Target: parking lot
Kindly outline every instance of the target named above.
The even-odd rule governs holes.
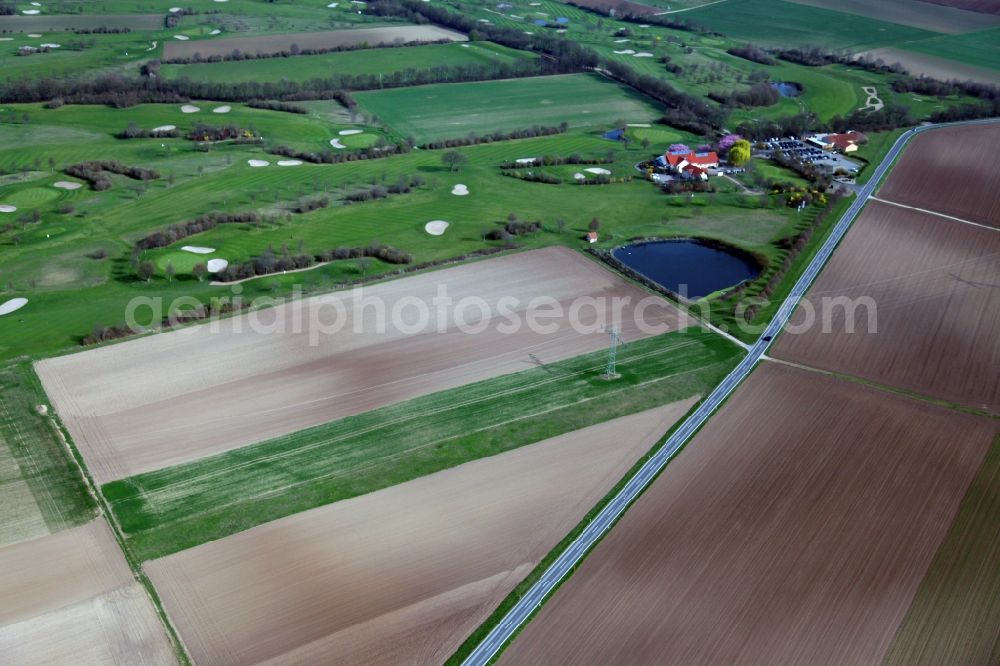
[[[767,155],[770,156],[775,151],[779,150],[788,155],[796,157],[804,162],[809,163],[826,168],[834,172],[841,168],[848,173],[855,173],[861,168],[859,164],[838,153],[821,149],[795,138],[777,138],[765,141]]]

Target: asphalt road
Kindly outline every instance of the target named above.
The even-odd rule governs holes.
[[[919,133],[948,125],[925,125],[909,130],[898,138],[867,184],[859,190],[856,199],[840,219],[809,265],[800,277],[770,323],[739,364],[671,435],[660,448],[635,474],[622,489],[598,514],[572,543],[563,551],[538,580],[466,658],[462,666],[486,666],[521,625],[525,623],[546,598],[582,559],[686,442],[747,376],[764,356],[772,341],[787,323],[797,304],[818,275],[860,211],[910,139]],[[989,119],[949,125],[982,124],[1000,121]]]

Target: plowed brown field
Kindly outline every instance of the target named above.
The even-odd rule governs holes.
[[[996,433],[996,422],[931,406],[808,371],[765,362],[669,466],[509,647],[501,662],[511,664],[879,664]]]
[[[148,563],[146,567],[196,664],[308,663],[366,664],[443,662],[510,591],[694,402],[696,398],[629,416],[430,475],[380,491],[299,514]]]
[[[483,261],[366,287],[361,296],[344,291],[277,307],[261,314],[269,322],[284,322],[284,332],[252,331],[245,316],[223,321],[215,330],[208,324],[39,362],[36,369],[55,407],[72,434],[95,479],[101,483],[209,455],[421,395],[601,349],[608,343],[604,333],[575,331],[571,322],[594,323],[594,311],[585,307],[574,316],[569,306],[579,297],[631,298],[622,315],[622,333],[627,341],[647,336],[634,322],[635,305],[649,295],[576,252],[561,248],[550,248]],[[414,308],[402,311],[408,319],[397,327],[389,315],[383,333],[378,333],[376,306],[367,307],[354,318],[354,303],[382,301],[388,314],[400,303],[431,303],[443,285],[456,304],[466,297],[482,297],[493,310],[494,321],[483,333],[466,334],[453,322],[440,334],[433,314],[427,332],[412,334]],[[503,296],[519,299],[515,310],[523,320],[526,306],[537,296],[548,296],[563,307],[563,316],[542,320],[552,331],[532,331],[526,324],[509,333],[498,327],[497,307]],[[311,313],[322,310],[321,322],[333,322],[332,302],[344,303],[347,325],[337,333],[319,336],[319,344],[311,344]],[[680,314],[663,300],[654,299],[659,306],[645,310],[644,321],[678,329]],[[479,309],[466,307],[462,319],[473,324],[480,320]],[[296,330],[294,320],[307,322]]]
[[[207,40],[194,40],[181,42],[169,41],[164,44],[164,55],[165,59],[193,57],[197,53],[203,58],[214,56],[225,56],[236,50],[244,53],[269,54],[291,51],[294,44],[303,49],[325,49],[366,44],[372,47],[391,44],[400,40],[404,42],[426,42],[442,40],[465,41],[468,37],[455,31],[432,25],[391,26],[288,34],[258,35],[253,37],[242,37]]]
[[[806,297],[816,312],[816,323],[802,334],[783,333],[773,354],[780,358],[833,371],[859,376],[873,381],[1000,413],[1000,244],[1000,233],[877,202],[870,202]],[[822,307],[823,298],[846,297],[854,300],[869,296],[876,305],[877,333],[868,334],[868,309],[858,307],[854,333],[847,333],[845,308]],[[809,315],[801,307],[792,318],[793,325],[803,324]],[[822,311],[833,311],[828,332],[822,326]]]
[[[174,654],[161,624],[143,589],[134,579],[109,529],[102,518],[86,525],[0,549],[0,654],[6,664],[141,664],[158,665],[175,663]]]
[[[1000,198],[997,191],[997,175],[1000,171],[1000,123],[980,126],[964,126],[941,129],[921,134],[912,141],[878,193],[880,198],[941,213],[995,227],[1000,227]]]

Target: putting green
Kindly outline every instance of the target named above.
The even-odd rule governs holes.
[[[16,206],[21,209],[25,209],[36,208],[51,201],[59,196],[58,192],[47,188],[33,187],[20,190],[5,197],[5,202]]]

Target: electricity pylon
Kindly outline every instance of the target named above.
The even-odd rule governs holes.
[[[621,336],[618,327],[613,326],[606,330],[610,337],[610,343],[607,366],[602,378],[608,380],[619,379],[620,375],[616,370],[616,362],[617,346],[625,343]]]

